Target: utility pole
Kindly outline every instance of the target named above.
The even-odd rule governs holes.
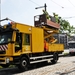
[[[45,8],[45,12],[47,10],[46,7],[47,7],[46,2],[44,6]]]
[[[48,10],[46,8],[47,6],[45,2],[44,6],[37,7],[34,9],[44,8],[46,12]]]
[[[0,21],[1,19],[1,0],[0,1]],[[1,25],[1,20],[0,22],[0,27]]]

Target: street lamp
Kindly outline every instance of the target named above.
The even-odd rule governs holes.
[[[45,12],[46,10],[46,8],[47,6],[45,2],[44,6],[37,7],[34,9],[45,8]]]

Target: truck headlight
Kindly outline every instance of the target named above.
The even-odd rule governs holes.
[[[9,58],[6,58],[6,63],[9,63]]]

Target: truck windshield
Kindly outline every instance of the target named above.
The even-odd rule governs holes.
[[[69,48],[75,48],[75,43],[69,43]]]
[[[0,35],[0,44],[7,43],[11,41],[12,41],[12,32],[7,32]]]

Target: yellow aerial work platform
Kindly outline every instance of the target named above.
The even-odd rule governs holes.
[[[60,24],[53,22],[52,21],[47,19],[45,14],[41,14],[43,15],[38,15],[34,17],[34,21],[35,25],[34,23],[35,27],[38,27],[43,28],[44,32],[44,40],[46,40],[47,44],[46,45],[48,46],[48,50],[49,52],[62,51],[64,50],[64,45],[62,44],[56,44],[54,43],[58,40],[54,38],[53,35],[54,34],[60,33],[59,32]]]

